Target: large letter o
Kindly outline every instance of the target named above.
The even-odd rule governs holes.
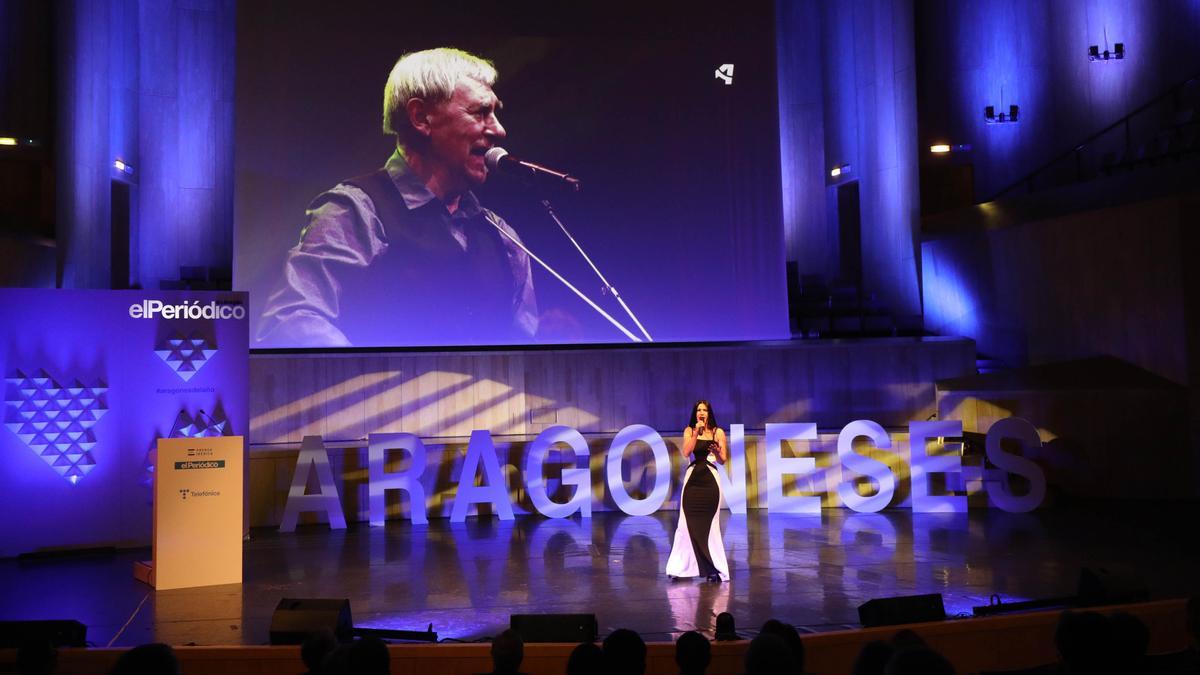
[[[610,492],[617,507],[626,514],[637,516],[649,515],[657,511],[670,496],[670,459],[665,442],[657,431],[646,425],[634,424],[626,427],[619,431],[609,448],[606,461],[606,479]],[[647,443],[653,451],[655,471],[655,485],[649,496],[641,500],[633,499],[625,489],[621,471],[624,451],[629,444],[636,441]]]

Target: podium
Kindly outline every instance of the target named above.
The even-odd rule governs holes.
[[[134,576],[159,590],[165,590],[242,582],[244,437],[239,436],[159,439],[155,459],[152,543],[152,561],[135,563]]]

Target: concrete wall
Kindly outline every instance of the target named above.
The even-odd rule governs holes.
[[[861,210],[863,279],[864,290],[874,293],[894,315],[918,315],[920,311],[915,240],[918,227],[916,92],[913,10],[911,0],[882,0],[875,2],[778,2],[777,36],[785,240],[789,261],[797,261],[800,274],[820,274],[831,279],[838,275],[837,184],[858,180]],[[831,168],[851,164],[851,173],[837,179],[829,177]]]
[[[1193,0],[980,0],[927,0],[916,4],[921,148],[924,153],[934,141],[972,144],[976,199],[984,200],[1186,78],[1200,72],[1200,52],[1195,47],[1195,37],[1200,31],[1200,2]],[[1124,42],[1128,55],[1121,61],[1089,62],[1086,54],[1090,44],[1104,48],[1106,33],[1109,44]],[[1004,111],[1010,103],[1020,106],[1020,123],[986,125],[983,109],[990,104]]]
[[[948,236],[924,243],[923,278],[927,330],[939,334],[974,337],[980,353],[1010,366],[1034,365],[1101,355],[1116,356],[1182,385],[1188,381],[1184,268],[1190,258],[1183,248],[1183,232],[1190,220],[1184,198],[1178,196],[1042,219],[1034,219],[1015,225]]]
[[[179,266],[231,267],[232,203],[234,4],[231,0],[158,1],[152,0],[106,0],[63,2],[58,17],[57,96],[58,178],[57,235],[60,246],[61,286],[73,288],[109,288],[111,281],[110,188],[114,178],[131,184],[131,282],[154,288],[163,280],[179,279]],[[112,165],[117,158],[134,166],[133,175],[118,173]]]

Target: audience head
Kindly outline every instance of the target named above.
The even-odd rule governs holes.
[[[882,675],[895,650],[887,642],[877,640],[865,644],[856,658],[852,670],[852,675]]]
[[[740,636],[736,632],[735,621],[733,615],[727,612],[722,612],[716,616],[716,622],[714,640],[721,641],[740,640]]]
[[[1191,638],[1193,648],[1200,650],[1200,596],[1191,596],[1188,600],[1186,606],[1186,629],[1188,634]]]
[[[20,675],[48,675],[56,670],[57,664],[57,649],[48,638],[26,640],[18,647],[16,655],[16,672]]]
[[[585,642],[576,646],[569,656],[566,671],[567,675],[600,675],[603,671],[603,662],[604,656],[601,648],[594,643]]]
[[[626,675],[641,675],[645,672],[646,658],[646,646],[640,635],[630,629],[617,629],[605,638],[603,642],[603,653],[606,671]]]
[[[925,646],[910,646],[896,650],[883,671],[885,675],[955,675],[955,670],[948,660],[933,650]]]
[[[1133,672],[1139,669],[1140,665],[1148,650],[1150,639],[1149,629],[1141,619],[1127,612],[1119,611],[1110,615],[1109,620],[1113,638],[1113,647],[1118,665],[1117,667],[1126,672]]]
[[[1064,611],[1060,617],[1055,633],[1055,645],[1066,673],[1107,673],[1113,670],[1115,653],[1111,623],[1107,618],[1095,612],[1080,612]]]
[[[769,619],[762,627],[760,633],[776,635],[781,638],[791,651],[793,660],[795,664],[795,672],[803,674],[805,657],[803,643],[795,627],[775,619]]]
[[[682,634],[675,643],[675,661],[683,675],[703,675],[711,662],[711,646],[708,640],[696,631],[690,631]]]
[[[352,643],[340,645],[330,653],[323,664],[322,673],[326,675],[388,675],[390,671],[390,657],[387,646],[383,641],[377,638],[361,638]]]
[[[792,673],[797,672],[797,666],[790,650],[784,640],[777,635],[768,633],[763,633],[754,638],[751,642],[745,654],[744,666],[746,675],[778,675],[782,673]]]
[[[493,639],[491,647],[491,655],[493,663],[493,673],[517,673],[523,660],[523,642],[520,636],[514,631],[508,628]]]
[[[120,655],[109,675],[180,675],[180,669],[179,662],[170,646],[159,643],[153,643],[138,646]]]
[[[890,644],[896,649],[912,647],[923,647],[927,646],[924,640],[915,632],[909,629],[903,629],[894,634]]]
[[[307,669],[308,673],[318,673],[322,671],[322,663],[337,646],[337,641],[332,631],[326,628],[309,634],[301,646],[301,658]]]

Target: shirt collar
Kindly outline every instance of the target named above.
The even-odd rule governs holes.
[[[431,202],[436,202],[441,206],[441,202],[418,177],[414,175],[402,153],[397,149],[388,160],[385,165],[385,169],[405,202],[406,207],[410,210],[415,210],[425,206]],[[482,210],[478,200],[472,192],[468,191],[460,197],[458,209],[454,215],[471,218],[479,214]]]

